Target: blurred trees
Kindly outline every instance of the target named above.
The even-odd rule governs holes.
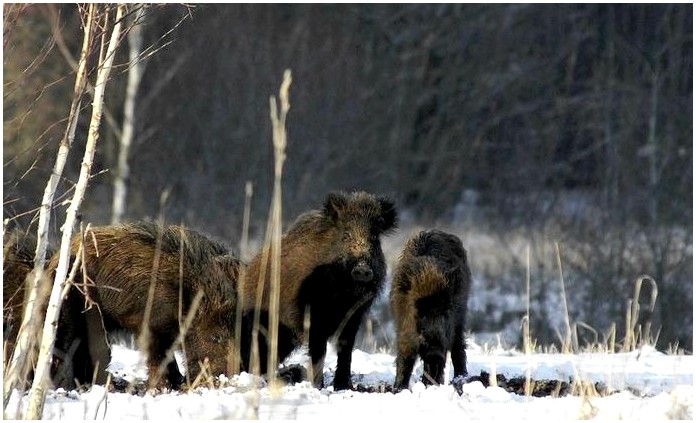
[[[398,201],[405,223],[477,225],[503,240],[511,230],[527,234],[537,258],[535,302],[540,303],[556,271],[541,268],[544,243],[561,242],[574,316],[600,329],[621,320],[636,276],[647,272],[661,284],[656,317],[663,322],[660,340],[692,343],[692,111],[692,4],[642,4],[480,5],[472,4],[210,5],[153,7],[143,28],[144,44],[151,47],[136,101],[137,126],[132,147],[126,219],[157,215],[161,192],[169,190],[166,219],[185,222],[235,242],[241,237],[245,182],[254,183],[252,236],[261,237],[272,193],[272,151],[268,101],[286,68],[293,70],[292,110],[288,117],[288,147],[283,179],[285,217],[289,219],[320,202],[327,190],[359,188],[391,195]],[[54,46],[53,29],[59,28],[68,44],[78,42],[79,22],[68,4],[58,7],[58,15],[49,13],[46,5],[29,6],[17,12],[5,4],[4,63],[4,215],[27,223],[38,205],[59,136],[69,94],[70,68]],[[84,218],[94,223],[108,223],[117,158],[117,137],[104,125],[104,144],[95,161],[96,172],[83,207]],[[117,66],[108,105],[116,121],[120,122],[128,68]],[[67,193],[80,167],[75,163],[62,189]],[[536,333],[553,339],[553,329],[538,327]],[[466,220],[470,210],[477,209],[477,221]]]

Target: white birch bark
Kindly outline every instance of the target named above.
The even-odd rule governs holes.
[[[71,203],[67,210],[65,224],[61,227],[62,237],[58,264],[44,324],[39,355],[32,387],[30,393],[27,414],[25,418],[34,420],[42,418],[46,387],[46,382],[50,377],[50,366],[52,351],[55,341],[56,325],[60,312],[63,291],[65,287],[70,255],[69,248],[77,213],[85,193],[89,179],[99,133],[105,88],[112,66],[116,48],[119,43],[122,21],[126,6],[121,4],[117,6],[113,28],[106,52],[101,58],[95,86],[95,93],[87,140],[79,177]],[[107,13],[104,19],[108,19]]]
[[[34,310],[34,304],[43,304],[38,297],[38,288],[45,266],[45,259],[48,243],[48,229],[50,221],[50,214],[56,190],[61,178],[71,145],[74,139],[76,126],[78,121],[81,99],[85,89],[87,57],[94,27],[94,5],[89,5],[87,13],[82,47],[77,69],[73,96],[66,130],[60,144],[53,170],[45,189],[39,213],[37,240],[37,248],[35,253],[33,277],[28,288],[28,296],[16,344],[4,376],[3,391],[3,408],[7,406],[12,390],[16,385],[18,381],[26,377],[26,370],[34,365],[27,362],[35,354],[31,353],[35,347],[39,328],[38,324],[39,320],[32,317],[42,315],[40,310]]]
[[[142,62],[139,57],[142,51],[143,40],[141,23],[145,16],[146,7],[140,4],[128,33],[129,49],[129,62],[131,66],[129,70],[124,105],[124,118],[120,140],[120,145],[116,173],[114,181],[114,193],[112,205],[112,216],[111,223],[116,224],[122,221],[126,206],[127,184],[129,176],[129,167],[128,158],[135,131],[135,111],[137,91],[142,77],[143,69]]]

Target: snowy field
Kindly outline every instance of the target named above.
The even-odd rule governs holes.
[[[690,355],[667,355],[648,347],[630,353],[536,354],[526,355],[515,351],[485,350],[470,344],[468,368],[470,376],[477,376],[484,372],[501,376],[506,379],[529,377],[533,380],[571,381],[581,380],[602,388],[603,393],[572,394],[538,397],[520,394],[476,380],[464,385],[460,396],[451,385],[427,388],[417,380],[423,370],[418,363],[412,378],[411,390],[398,393],[379,392],[380,388],[393,383],[395,372],[393,355],[379,353],[369,354],[356,349],[353,354],[353,384],[364,389],[334,392],[332,388],[318,390],[305,382],[276,389],[267,388],[260,380],[245,373],[223,381],[223,389],[199,388],[185,394],[177,393],[135,395],[111,392],[98,385],[85,393],[58,391],[49,392],[42,418],[68,420],[153,420],[276,419],[329,421],[335,419],[353,421],[422,421],[426,418],[445,421],[488,420],[518,421],[523,420],[545,421],[590,419],[609,420],[693,420],[695,358]],[[110,369],[115,373],[129,377],[143,377],[136,352],[116,345]],[[5,419],[21,418],[28,396],[19,396],[15,391],[6,410]],[[336,361],[336,354],[330,347],[325,364],[325,382],[330,386]],[[304,354],[296,353],[285,364],[304,364]]]

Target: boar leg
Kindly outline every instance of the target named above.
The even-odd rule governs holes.
[[[91,365],[91,370],[93,374],[85,375],[90,378],[94,378],[94,384],[103,385],[107,382],[107,373],[106,368],[109,364],[111,359],[110,348],[105,330],[100,313],[95,306],[84,313],[84,317],[86,322],[88,346]]]
[[[337,366],[334,381],[334,388],[336,391],[346,389],[352,388],[351,377],[351,371],[352,353],[354,346],[357,333],[363,317],[369,305],[359,309],[349,317],[344,327],[338,335],[337,344]]]
[[[422,379],[421,380],[424,385],[440,385],[444,383],[444,377],[445,357],[434,355],[423,358],[424,363]]]
[[[316,331],[312,332],[310,328],[309,341],[309,349],[311,360],[313,379],[313,383],[316,388],[320,389],[324,387],[323,369],[325,356],[327,349],[327,343],[328,339],[324,336],[320,334],[315,335]]]
[[[394,390],[398,391],[409,388],[409,384],[417,356],[417,354],[406,354],[399,351],[396,362],[396,375],[394,385]]]
[[[463,325],[457,325],[454,336],[451,352],[451,357],[454,369],[454,378],[467,376],[466,361],[466,345]]]
[[[160,365],[166,358],[166,353],[175,340],[161,333],[152,332],[150,339],[148,366],[148,376],[150,387],[162,387],[161,380],[161,375],[157,374]],[[179,370],[176,360],[173,358],[167,363],[165,376],[166,380],[172,389],[178,389],[185,379]],[[190,364],[187,368],[191,368]],[[153,384],[154,381],[158,382]]]

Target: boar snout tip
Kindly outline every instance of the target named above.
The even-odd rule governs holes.
[[[351,275],[354,281],[359,282],[368,282],[372,280],[374,275],[372,270],[366,266],[355,266],[351,272]]]

